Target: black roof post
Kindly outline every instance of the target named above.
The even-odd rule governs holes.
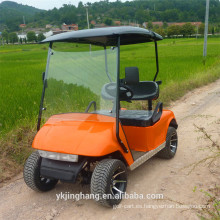
[[[158,54],[157,42],[155,41],[154,40],[155,45],[155,49],[156,59],[156,73],[153,81],[155,81],[159,72],[159,67]]]
[[[46,71],[44,75],[43,83],[43,87],[41,99],[39,113],[38,117],[37,130],[38,132],[40,129],[42,114],[43,109],[44,111],[43,106],[44,98],[45,94],[45,90],[47,85],[47,77],[49,65],[51,53],[52,47],[53,42],[50,42],[49,46],[48,55],[46,69]]]
[[[118,36],[117,47],[118,47],[117,64],[117,83],[116,104],[116,136],[118,141],[122,148],[123,148],[124,152],[128,153],[128,150],[124,144],[121,140],[119,134],[119,123],[120,123],[119,119],[120,103],[120,99],[119,95],[120,89],[120,36]]]

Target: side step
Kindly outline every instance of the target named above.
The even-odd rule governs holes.
[[[129,168],[131,171],[138,167],[146,161],[148,160],[156,154],[165,147],[166,143],[166,141],[160,145],[155,149],[147,152],[145,153],[141,156],[135,160],[133,164],[131,164]]]

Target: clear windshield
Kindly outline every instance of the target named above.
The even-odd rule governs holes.
[[[64,113],[75,112],[85,113],[85,112],[102,114],[106,115],[115,116],[114,111],[115,113],[115,93],[111,98],[105,96],[105,88],[109,83],[115,84],[117,71],[117,48],[111,48],[104,50],[104,48],[101,50],[82,52],[61,52],[52,50],[52,54],[50,57],[49,69],[46,77],[47,79],[47,86],[45,91],[44,104],[45,111],[43,113],[43,118],[47,119],[52,115]],[[92,101],[91,108],[87,108]]]

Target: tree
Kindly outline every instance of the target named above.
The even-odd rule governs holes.
[[[8,35],[9,41],[10,43],[14,43],[13,44],[18,42],[18,37],[16,33],[14,32],[13,32]]]
[[[158,27],[160,28],[155,29],[156,34],[157,33],[163,37],[165,37],[165,32],[163,28],[162,27]]]
[[[38,37],[37,38],[38,42],[41,42],[42,41],[46,38],[43,33],[39,33]]]
[[[167,22],[163,22],[163,27],[165,30],[168,26]]]
[[[216,34],[215,33],[215,29],[213,25],[211,28],[212,35]]]
[[[187,36],[191,36],[194,32],[195,34],[195,28],[191,23],[187,23],[183,25],[182,25],[180,29],[180,34],[184,35],[183,36],[183,37]]]
[[[167,34],[169,37],[177,35],[181,34],[180,33],[180,26],[176,25],[172,25],[168,27],[167,30]]]
[[[202,22],[202,24],[200,24],[198,30],[199,34],[204,35],[204,30],[205,26]]]
[[[22,38],[19,39],[21,45],[23,42]]]
[[[146,12],[144,10],[140,9],[136,11],[135,15],[135,19],[141,24],[147,19],[146,14]]]
[[[182,26],[185,26],[186,32],[187,35],[190,36],[193,34],[195,34],[195,25],[194,27],[191,23],[187,23]]]
[[[167,22],[172,21],[177,21],[179,17],[179,10],[175,9],[167,9],[169,10],[165,10],[163,13],[163,20],[165,21],[169,21]]]
[[[35,40],[35,43],[37,39],[36,36],[35,32],[31,31],[27,33],[27,41],[30,42],[34,42]]]
[[[151,21],[150,20],[147,24],[147,28],[151,30],[152,28],[153,30],[153,25]]]
[[[78,4],[78,8],[83,8],[84,6],[82,1],[81,0]]]
[[[111,18],[106,18],[104,22],[106,25],[111,26],[113,22]]]
[[[157,24],[153,26],[153,30],[159,29],[159,25]]]
[[[7,45],[8,43],[8,33],[5,29],[2,33],[3,42],[4,41],[6,41]]]

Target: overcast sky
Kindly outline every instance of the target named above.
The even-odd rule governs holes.
[[[72,4],[76,6],[78,5],[79,1],[79,0],[46,0],[12,0],[12,1],[23,4],[23,5],[27,5],[35,7],[40,9],[44,9],[48,10],[49,9],[53,9],[54,7],[58,8],[62,7],[63,4]],[[101,0],[80,0],[84,3],[91,2],[98,2]],[[117,1],[115,0],[108,0],[111,2]],[[0,0],[0,3],[4,1],[2,0]],[[125,2],[125,0],[122,0],[122,2]]]

